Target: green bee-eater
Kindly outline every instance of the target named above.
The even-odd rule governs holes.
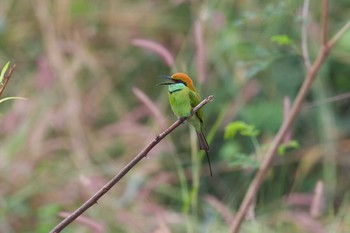
[[[190,116],[193,108],[201,102],[201,98],[194,86],[192,80],[187,74],[183,73],[176,73],[171,76],[163,76],[172,82],[163,83],[160,85],[167,85],[168,87],[169,103],[170,101],[171,108],[175,115],[180,118]],[[209,166],[211,177],[212,173],[210,161],[208,153],[209,149],[208,143],[203,132],[203,125],[204,123],[203,118],[203,114],[201,108],[187,121],[195,128],[198,138],[199,144],[199,148],[205,151],[207,158]]]

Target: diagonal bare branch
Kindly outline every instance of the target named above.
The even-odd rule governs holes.
[[[67,226],[81,215],[88,209],[95,204],[96,204],[99,199],[105,194],[125,176],[140,160],[147,156],[148,152],[154,147],[163,139],[169,134],[186,120],[190,117],[207,103],[213,100],[214,96],[209,96],[200,103],[193,109],[191,114],[189,117],[181,118],[179,119],[168,128],[164,131],[155,137],[153,141],[152,141],[137,155],[112,179],[106,184],[98,191],[88,200],[82,205],[68,216],[61,222],[53,228],[53,230],[49,233],[56,233],[60,232]]]

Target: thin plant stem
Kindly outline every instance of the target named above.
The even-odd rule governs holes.
[[[308,16],[309,4],[309,0],[304,0],[304,2],[302,12],[302,16],[301,35],[301,39],[302,43],[301,44],[302,48],[302,52],[304,63],[305,66],[307,70],[309,70],[311,66],[311,63],[308,50],[307,38],[308,26]]]
[[[262,153],[262,151],[259,143],[256,137],[254,136],[252,136],[250,137],[256,151],[257,151],[257,155],[261,155]]]
[[[328,11],[328,0],[323,0],[322,3],[322,16],[321,20],[322,28],[322,45],[323,47],[327,47],[328,45],[328,41],[327,37],[328,29],[327,19]]]
[[[192,227],[190,219],[189,211],[190,203],[190,197],[189,190],[186,179],[185,172],[182,166],[178,157],[173,156],[177,169],[180,183],[181,187],[181,193],[183,204],[182,211],[185,216],[186,226],[186,232],[192,232]]]
[[[346,31],[350,29],[350,19],[334,36],[330,39],[329,44],[330,47],[333,47],[334,45]]]
[[[194,232],[197,232],[196,227],[197,227],[198,215],[198,200],[199,184],[201,161],[200,157],[198,156],[198,152],[199,152],[197,148],[196,134],[194,128],[190,127],[191,145],[191,152],[192,164],[191,168],[192,172],[192,188],[190,194],[191,205],[191,209],[190,213],[192,213],[192,217],[194,224]]]
[[[304,110],[315,107],[325,104],[328,104],[333,102],[345,100],[350,98],[350,93],[348,92],[349,93],[345,93],[334,96],[328,98],[324,98],[317,101],[312,102],[303,105],[303,110]]]

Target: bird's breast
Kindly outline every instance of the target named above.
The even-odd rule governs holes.
[[[189,97],[187,92],[183,89],[184,90],[173,91],[172,94],[169,90],[169,99],[171,107],[175,115],[179,117],[185,117],[190,115],[192,109]]]

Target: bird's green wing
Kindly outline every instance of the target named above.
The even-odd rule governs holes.
[[[201,102],[201,98],[198,93],[191,91],[189,91],[189,96],[192,109],[193,108],[198,105]],[[200,108],[196,113],[196,115],[199,119],[202,124],[203,122],[203,114]]]

